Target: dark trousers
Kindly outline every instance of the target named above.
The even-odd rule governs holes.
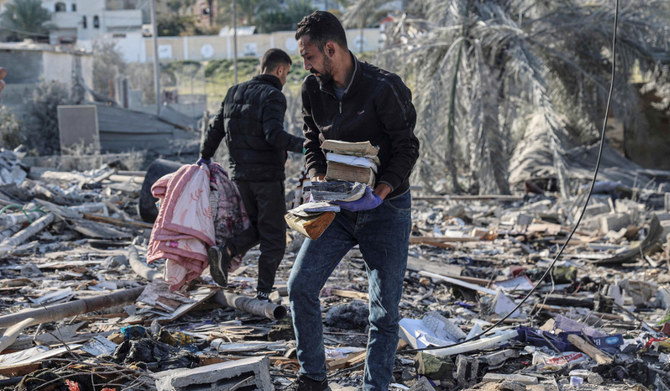
[[[238,235],[228,240],[226,245],[230,249],[233,256],[243,254],[255,245],[260,243],[260,250],[257,291],[270,293],[274,284],[276,271],[283,258],[286,247],[286,224],[284,218],[286,211],[283,181],[256,182],[244,181],[236,181],[240,193],[247,213],[251,222],[251,227]]]

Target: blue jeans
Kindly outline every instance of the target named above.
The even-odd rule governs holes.
[[[404,275],[406,269],[411,221],[411,196],[408,192],[386,201],[375,209],[357,212],[340,212],[318,240],[306,239],[294,263],[288,283],[290,304],[297,343],[297,355],[301,366],[300,373],[317,381],[325,379],[327,374],[323,341],[323,331],[319,295],[328,278],[346,253],[357,243],[364,258],[368,277],[370,302],[369,331],[363,389],[386,391],[391,380],[398,340],[399,304],[402,293]]]

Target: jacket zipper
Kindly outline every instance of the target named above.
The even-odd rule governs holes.
[[[343,101],[339,100],[339,113],[342,114],[342,102]]]

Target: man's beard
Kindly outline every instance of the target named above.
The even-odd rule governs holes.
[[[310,69],[310,72],[316,76],[320,80],[322,84],[328,84],[333,79],[332,68],[332,61],[328,57],[324,55],[323,68],[323,72],[316,71],[314,68]]]

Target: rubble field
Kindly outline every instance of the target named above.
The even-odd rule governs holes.
[[[670,385],[670,264],[667,241],[670,230],[670,176],[660,174],[654,186],[599,182],[579,226],[550,273],[546,272],[582,213],[588,186],[580,186],[572,197],[563,198],[551,193],[504,196],[429,196],[413,188],[413,225],[403,297],[393,390],[667,390]],[[9,390],[283,390],[293,383],[299,369],[285,283],[303,237],[289,230],[287,252],[279,270],[271,304],[260,305],[254,300],[258,249],[247,252],[241,267],[230,274],[227,288],[217,286],[207,272],[177,292],[169,291],[160,262],[147,266],[145,260],[152,224],[141,221],[137,209],[145,171],[122,171],[107,164],[95,170],[65,172],[22,165],[19,153],[0,151],[0,352],[0,387]],[[334,391],[361,388],[367,336],[367,277],[361,253],[355,247],[347,254],[329,280],[321,295],[329,380]],[[477,339],[470,339],[500,321],[499,325]],[[516,306],[536,286],[518,310]]]

